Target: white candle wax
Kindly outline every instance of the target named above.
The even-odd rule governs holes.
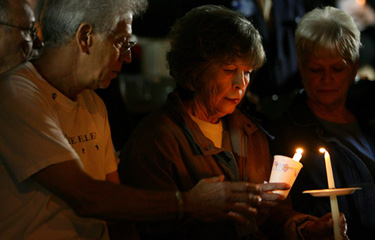
[[[330,156],[328,152],[326,150],[324,156],[325,161],[327,177],[328,184],[328,188],[331,188],[329,189],[335,188],[335,186],[333,174],[331,162]]]
[[[332,213],[333,224],[334,234],[335,240],[341,240],[343,239],[340,232],[339,221],[339,210],[338,206],[337,197],[335,196],[330,196],[331,213]]]
[[[340,232],[339,223],[339,210],[338,206],[337,197],[335,196],[330,196],[330,201],[332,217],[333,222],[334,234],[335,240],[342,240],[342,237]],[[328,152],[324,149],[323,148],[319,151],[324,152],[324,156],[326,169],[327,176],[328,186],[331,190],[335,188],[335,184],[333,174],[330,156]]]

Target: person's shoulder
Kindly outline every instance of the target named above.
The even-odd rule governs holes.
[[[0,80],[3,84],[7,82],[9,83],[14,81],[14,79],[22,79],[27,80],[29,79],[28,75],[30,75],[30,70],[32,69],[30,66],[31,63],[27,62],[13,68],[8,70],[9,71],[3,72],[0,76]]]
[[[259,133],[264,134],[270,138],[272,139],[274,137],[270,135],[268,130],[268,126],[261,117],[255,116],[242,109],[237,108],[234,112],[227,117],[230,125],[237,125],[244,129],[247,129],[247,133],[251,134],[252,133]]]
[[[166,109],[165,106],[164,106],[155,110],[142,119],[139,123],[137,127],[137,129],[141,129],[152,133],[155,134],[163,135],[163,133],[168,132],[174,131],[178,128],[177,124]]]
[[[19,98],[26,99],[31,96],[35,96],[39,88],[35,80],[36,77],[32,68],[31,63],[27,62],[16,67],[4,73],[0,77],[0,94],[2,98],[9,98],[7,99]]]
[[[95,106],[100,107],[105,107],[105,104],[101,97],[93,90],[89,89],[86,89],[80,93],[81,96],[84,101],[89,103],[93,103]]]
[[[136,155],[138,157],[157,152],[161,149],[173,149],[178,150],[177,144],[184,139],[182,130],[168,115],[166,110],[163,107],[156,110],[145,117],[139,122],[128,140],[123,147],[121,151],[121,159],[126,159],[132,156]]]
[[[142,145],[147,146],[148,151],[154,151],[151,149],[161,149],[159,148],[168,149],[175,148],[177,151],[178,145],[186,143],[187,139],[186,134],[187,129],[183,127],[184,123],[180,123],[170,115],[168,111],[165,107],[161,107],[142,119],[137,125],[126,144],[128,150],[133,151],[138,151],[130,149],[141,144]]]

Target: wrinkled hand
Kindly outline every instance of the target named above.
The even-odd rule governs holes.
[[[306,240],[329,240],[334,239],[333,224],[332,215],[331,213],[327,213],[327,214],[315,221],[306,224],[302,231],[301,231],[303,235]],[[340,222],[339,224],[343,240],[347,240],[349,239],[347,235],[346,234],[347,228],[346,221],[345,217],[343,213],[340,213]]]
[[[186,213],[196,218],[207,221],[218,220],[233,220],[239,223],[247,224],[249,220],[254,218],[257,213],[257,208],[260,204],[262,200],[260,196],[260,187],[257,185],[244,182],[224,182],[224,176],[223,176],[201,180],[194,188],[187,192],[183,193],[184,201],[184,209]]]
[[[262,207],[270,207],[274,206],[284,199],[284,197],[282,195],[274,193],[271,191],[278,190],[287,190],[291,187],[288,184],[284,183],[266,183],[262,184],[259,184],[259,186],[261,190],[262,203]]]

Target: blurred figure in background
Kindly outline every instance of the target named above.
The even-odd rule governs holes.
[[[324,147],[330,154],[336,188],[359,187],[363,188],[353,194],[344,196],[338,196],[339,210],[345,214],[348,226],[348,235],[350,239],[372,239],[375,234],[375,189],[374,185],[375,173],[375,140],[374,123],[373,106],[373,101],[352,103],[347,101],[348,90],[355,80],[358,68],[360,41],[360,33],[351,17],[342,10],[332,7],[326,7],[322,9],[318,8],[306,14],[297,26],[296,35],[296,45],[299,68],[305,90],[296,97],[284,117],[272,125],[276,139],[271,144],[273,154],[291,155],[296,147],[301,147],[305,150],[301,162],[304,166],[301,170],[290,193],[294,208],[298,211],[319,217],[331,211],[329,198],[323,197],[314,197],[308,194],[302,194],[303,190],[324,189],[328,188],[325,163],[323,154],[319,153],[319,148]],[[355,98],[361,97],[362,93],[357,91]]]
[[[38,29],[35,26],[35,19],[33,11],[30,6],[29,2],[25,0],[0,0],[0,74],[8,70],[17,66],[22,63],[38,56],[38,49],[42,47],[42,43],[37,34]]]
[[[254,79],[247,95],[251,101],[249,102],[244,102],[241,107],[244,111],[248,111],[252,114],[259,112],[259,117],[263,118],[266,123],[281,116],[288,106],[292,97],[301,86],[297,67],[297,63],[294,40],[294,33],[297,23],[304,13],[303,1],[297,0],[232,0],[231,3],[233,9],[242,13],[245,17],[251,21],[261,34],[267,60],[264,65],[254,74]],[[258,99],[258,109],[250,108],[255,106],[250,103],[253,99]]]
[[[337,6],[352,16],[356,25],[361,32],[361,39],[362,47],[360,48],[359,69],[358,71],[359,79],[366,79],[375,80],[375,0],[337,0]]]

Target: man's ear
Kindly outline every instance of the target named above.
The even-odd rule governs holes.
[[[93,29],[92,25],[86,23],[82,23],[79,27],[76,32],[75,38],[78,46],[81,52],[84,53],[89,53],[89,48],[92,44],[92,39]]]

